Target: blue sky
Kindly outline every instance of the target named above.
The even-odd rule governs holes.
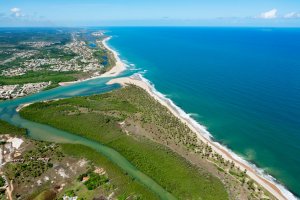
[[[201,0],[152,0],[148,1],[138,0],[0,0],[0,26],[105,26],[109,25],[114,26],[140,26],[155,25],[162,26],[166,25],[191,26],[273,26],[293,26],[300,27],[300,0],[211,0],[207,1]]]

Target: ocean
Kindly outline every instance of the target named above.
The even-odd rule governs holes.
[[[185,27],[116,27],[107,29],[107,34],[114,37],[108,43],[119,52],[122,59],[135,68],[136,72],[140,73],[154,85],[157,90],[165,95],[207,129],[215,141],[217,141],[270,175],[296,195],[300,197],[300,78],[300,29],[286,28],[229,28]]]

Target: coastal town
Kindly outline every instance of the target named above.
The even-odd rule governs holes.
[[[70,41],[63,45],[59,42],[53,41],[54,42],[42,41],[19,42],[19,45],[30,49],[28,50],[20,50],[17,48],[9,49],[9,52],[0,49],[0,55],[9,53],[11,56],[0,61],[0,99],[4,100],[7,99],[13,99],[35,93],[43,90],[52,84],[51,78],[49,75],[49,81],[37,82],[34,76],[36,74],[40,75],[52,73],[73,73],[77,77],[83,76],[88,77],[93,77],[98,76],[105,71],[104,69],[108,63],[108,56],[105,49],[103,49],[103,45],[98,45],[103,39],[103,33],[101,31],[90,33],[95,39],[95,47],[94,47],[80,37],[80,33],[69,33]],[[24,76],[26,80],[23,83],[19,81],[14,81],[19,84],[9,84],[11,81],[4,82],[7,80],[15,80],[22,79]],[[27,81],[26,76],[32,76],[32,82]]]

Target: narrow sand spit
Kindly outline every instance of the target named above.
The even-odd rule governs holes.
[[[60,82],[59,85],[61,86],[65,86],[80,82],[89,80],[98,78],[109,77],[113,77],[118,75],[122,72],[126,70],[126,64],[122,62],[122,61],[119,56],[118,53],[107,45],[107,41],[111,39],[113,37],[108,37],[104,39],[101,42],[104,47],[112,53],[116,61],[115,66],[114,66],[108,71],[103,74],[102,74],[98,76],[93,77],[81,80],[68,82]]]
[[[107,37],[109,38],[105,38],[102,42],[103,46],[111,52],[112,52],[114,57],[116,61],[115,65],[112,69],[105,73],[99,76],[100,77],[111,77],[119,75],[122,72],[126,69],[126,65],[122,62],[117,52],[109,47],[107,44],[107,41],[111,39],[113,37]]]

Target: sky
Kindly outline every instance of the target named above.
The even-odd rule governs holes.
[[[300,0],[196,0],[152,0],[148,1],[140,0],[0,0],[0,26],[4,27],[23,26],[124,26],[247,26],[282,27],[300,27]]]

